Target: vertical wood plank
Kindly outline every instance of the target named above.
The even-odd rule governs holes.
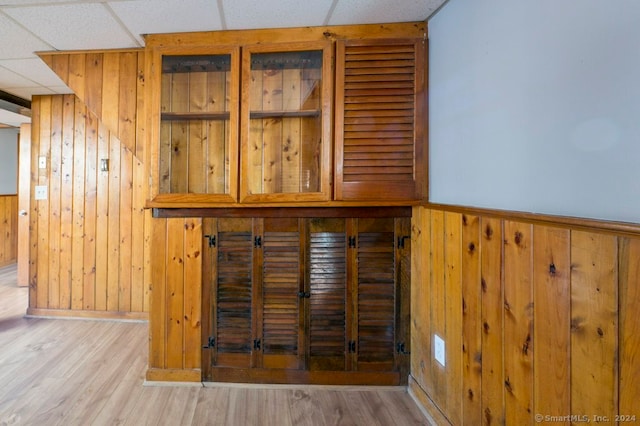
[[[72,274],[72,243],[73,221],[72,209],[73,205],[73,195],[74,147],[75,95],[63,95],[62,135],[60,173],[60,274],[59,278],[60,292],[60,301],[59,308],[64,309],[71,309]],[[82,161],[83,156],[76,161]]]
[[[571,410],[576,413],[596,414],[612,418],[617,412],[616,399],[617,381],[617,322],[618,308],[617,285],[617,241],[615,236],[579,231],[572,231],[571,240],[571,259],[572,263],[571,288]]]
[[[133,255],[131,261],[131,281],[132,285],[131,304],[131,310],[135,312],[145,312],[145,270],[148,260],[148,255],[145,248],[148,233],[146,229],[145,217],[146,185],[145,179],[146,177],[144,165],[138,157],[134,155],[133,160],[133,180],[132,197],[131,228],[132,232],[131,239],[131,248]]]
[[[264,150],[263,135],[263,119],[249,119],[249,133],[246,137],[248,141],[247,150],[248,166],[241,170],[246,185],[250,185],[248,189],[249,194],[257,194],[264,193],[263,170],[263,154]],[[260,70],[250,70],[250,82],[245,83],[243,101],[249,100],[248,110],[242,114],[249,114],[253,111],[259,111],[263,109],[263,72]],[[242,65],[249,65],[248,61],[244,61]]]
[[[150,267],[150,283],[151,287],[150,298],[150,305],[149,356],[149,366],[152,368],[165,368],[166,364],[166,353],[165,349],[166,345],[167,321],[167,270],[168,254],[167,250],[168,228],[168,219],[151,219],[151,224],[152,230],[151,245],[154,251]]]
[[[69,87],[80,100],[84,101],[86,94],[86,86],[85,82],[86,78],[85,74],[87,57],[84,53],[69,54],[69,70],[67,83]]]
[[[228,120],[212,120],[207,123],[206,170],[206,193],[221,194],[228,193],[228,168],[229,154],[227,146],[227,139],[226,128],[229,124]],[[226,91],[227,87],[227,72],[209,72],[207,75],[207,93],[210,100],[206,105],[208,111],[213,112],[221,112],[226,111],[227,97]]]
[[[119,117],[117,135],[123,146],[133,153],[136,153],[136,143],[137,127],[136,108],[138,107],[137,88],[137,82],[138,56],[137,52],[123,52],[119,54],[119,67],[120,77],[119,82],[118,111]]]
[[[268,118],[263,120],[263,157],[262,161],[263,173],[263,193],[277,193],[282,192],[282,169],[281,154],[283,139],[283,120],[280,118]],[[262,107],[263,111],[282,111],[283,94],[282,92],[283,80],[283,70],[265,70],[263,73],[263,89],[262,91],[263,103]]]
[[[183,350],[184,340],[184,279],[185,269],[184,265],[185,219],[168,219],[167,223],[166,282],[166,314],[161,320],[166,322],[166,330],[165,349],[166,355],[165,368],[180,369],[184,368]]]
[[[118,311],[120,297],[119,293],[120,287],[119,283],[120,277],[120,220],[121,212],[120,208],[121,162],[121,143],[111,130],[109,133],[109,156],[108,187],[107,254],[107,283],[106,281],[107,310],[112,311]]]
[[[283,137],[282,144],[281,161],[283,169],[282,173],[283,175],[282,192],[288,193],[304,191],[304,187],[300,184],[305,182],[301,175],[301,142],[300,138],[301,134],[301,118],[288,118],[283,121]],[[301,101],[302,97],[301,84],[301,71],[298,69],[285,69],[283,72],[283,110],[288,111],[296,111],[301,109]]]
[[[431,260],[430,256],[431,210],[423,207],[414,207],[412,217],[412,239],[411,243],[412,251],[412,286],[411,291],[412,295],[411,304],[412,319],[411,324],[411,373],[415,380],[430,396],[433,392],[432,370],[430,365],[432,356],[431,351],[431,283],[430,276]]]
[[[189,369],[201,368],[201,337],[202,333],[201,320],[201,314],[202,266],[203,239],[201,218],[189,218],[185,221],[184,274],[184,368]]]
[[[445,281],[446,277],[445,252],[445,225],[444,212],[439,210],[434,210],[431,214],[431,228],[430,237],[431,241],[430,245],[431,253],[431,275],[430,279],[431,283],[431,328],[430,339],[433,343],[436,334],[445,341],[446,337],[446,306],[447,302]],[[447,388],[446,369],[440,363],[435,360],[435,352],[433,349],[429,359],[431,365],[434,390],[433,398],[435,403],[442,409],[446,411],[447,393]]]
[[[462,298],[463,314],[462,337],[463,376],[462,405],[462,423],[467,424],[482,424],[482,398],[481,394],[482,386],[482,347],[481,284],[480,261],[481,256],[480,245],[480,220],[478,216],[462,215]]]
[[[109,172],[100,170],[97,175],[96,192],[96,207],[97,211],[96,222],[96,238],[95,242],[96,250],[96,266],[95,310],[107,310],[108,265],[109,223]],[[98,161],[109,158],[109,142],[110,136],[108,130],[102,122],[98,120],[97,151],[97,155]]]
[[[97,219],[97,179],[98,173],[97,169],[98,143],[98,123],[96,117],[84,107],[85,115],[85,175],[84,214],[84,252],[83,256],[84,262],[83,273],[84,271],[83,286],[83,308],[87,310],[95,310],[96,304],[96,261],[97,263],[96,251],[97,233],[100,232],[96,229]]]
[[[103,73],[102,80],[101,114],[98,115],[107,128],[117,136],[119,132],[120,78],[121,80],[120,67],[120,53],[113,52],[103,53],[103,65],[102,69]]]
[[[32,178],[31,172],[32,156],[32,124],[26,123],[20,126],[18,174],[18,209],[27,212],[27,217],[18,217],[18,227],[17,232],[18,244],[17,251],[18,271],[17,282],[19,286],[28,286],[30,281],[30,225],[33,223],[32,218],[36,216],[31,211],[31,200],[30,198]],[[34,112],[32,108],[32,118]]]
[[[640,310],[640,264],[640,238],[621,238],[619,254],[620,302],[620,329],[619,352],[620,359],[619,388],[619,398],[618,413],[622,415],[636,415],[636,420],[640,420],[640,413],[638,409],[638,401],[640,401],[640,384],[637,380],[640,376],[640,320],[638,314]]]
[[[533,385],[534,401],[534,413],[558,416],[571,412],[570,369],[570,280],[571,270],[570,247],[570,230],[535,225],[533,229],[533,259],[534,335],[534,381]],[[564,424],[570,424],[567,420]]]
[[[38,285],[37,279],[38,275],[38,264],[39,260],[38,251],[39,232],[40,212],[40,203],[35,200],[35,191],[30,189],[39,184],[39,178],[40,170],[37,166],[40,153],[41,139],[41,125],[42,120],[41,111],[42,98],[39,95],[32,97],[32,115],[30,167],[29,222],[30,229],[28,238],[29,246],[29,308],[34,308],[38,306],[38,293],[43,290],[44,285]]]
[[[482,350],[482,402],[483,412],[482,425],[499,425],[504,423],[504,390],[503,357],[503,284],[502,268],[503,260],[503,225],[501,220],[483,217],[481,221],[482,238],[481,243],[482,256],[481,260],[482,312],[482,327],[483,331]]]
[[[57,309],[60,308],[60,247],[61,231],[60,227],[61,205],[61,193],[62,139],[63,113],[63,96],[52,97],[51,110],[50,158],[49,191],[48,199],[42,202],[49,202],[49,234],[48,238],[49,258],[49,277],[48,281],[49,289],[49,308]],[[41,249],[46,250],[47,245],[43,245]]]
[[[158,189],[160,193],[167,193],[171,192],[171,172],[172,150],[171,142],[172,136],[171,132],[172,128],[171,122],[167,121],[160,121],[160,128],[157,164],[158,170]],[[171,112],[172,74],[163,74],[161,80],[161,103],[160,108],[162,112]],[[155,164],[150,167],[152,171],[155,165]]]
[[[85,71],[86,76],[85,81],[85,95],[84,100],[89,109],[99,118],[102,116],[103,81],[103,77],[106,73],[103,73],[103,63],[104,55],[101,53],[90,52],[86,54]]]
[[[120,146],[120,181],[119,196],[120,200],[119,243],[119,262],[118,283],[119,289],[118,300],[118,310],[125,312],[131,311],[132,297],[132,288],[134,284],[132,281],[132,266],[134,254],[137,250],[132,245],[132,236],[133,230],[132,226],[133,204],[134,155],[128,147],[121,143]]]
[[[207,141],[207,127],[204,121],[196,120],[189,122],[188,130],[189,134],[188,159],[188,191],[192,193],[205,193],[205,185],[207,181],[206,175]],[[207,73],[203,72],[190,72],[188,100],[189,98],[189,103],[188,107],[190,112],[202,112],[206,110],[207,100]]]
[[[71,256],[71,309],[80,310],[84,308],[84,259],[85,217],[88,221],[85,211],[85,197],[87,193],[85,185],[86,153],[86,128],[86,109],[78,97],[74,97],[74,108],[73,151],[72,162],[73,160],[72,213]]]
[[[34,239],[35,241],[31,257],[37,260],[36,271],[31,285],[37,285],[37,304],[30,304],[31,307],[40,308],[47,308],[49,304],[49,250],[44,249],[49,245],[49,204],[47,200],[33,201],[37,209],[37,226],[38,232]],[[51,127],[52,97],[48,96],[39,98],[39,125],[40,129],[37,147],[34,147],[34,157],[32,161],[32,168],[35,177],[37,172],[36,185],[48,185],[49,181],[48,176],[51,165],[50,147],[51,139]],[[47,161],[47,167],[43,169],[38,168],[38,160],[40,156],[45,157]]]
[[[444,282],[446,294],[445,328],[446,378],[447,399],[446,405],[449,418],[453,424],[461,424],[463,417],[462,409],[463,375],[462,332],[463,328],[462,309],[462,214],[445,212],[445,268],[446,273]]]
[[[532,279],[532,225],[510,221],[504,221],[504,351],[505,423],[510,424],[531,424],[533,420],[532,388],[533,384],[533,332]]]
[[[174,193],[188,193],[188,188],[189,128],[188,122],[178,121],[172,121],[170,131],[170,191]],[[173,112],[184,112],[188,111],[189,105],[189,73],[176,73],[172,76],[170,89],[171,93],[171,105],[170,110]]]

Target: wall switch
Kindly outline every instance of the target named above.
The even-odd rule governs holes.
[[[437,361],[443,366],[445,366],[445,344],[444,340],[437,335],[434,334],[434,356],[436,360]]]
[[[46,186],[35,186],[35,200],[45,200],[47,199],[47,195],[48,187]]]
[[[46,157],[44,156],[40,156],[38,160],[38,165],[39,169],[46,169]]]

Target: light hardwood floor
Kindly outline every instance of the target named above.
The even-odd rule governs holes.
[[[144,386],[144,379],[147,357],[147,323],[64,319],[25,318],[28,289],[16,287],[15,266],[0,268],[0,426],[11,425],[260,425],[284,426],[289,425],[431,425],[403,388],[389,388],[225,385],[189,386]]]

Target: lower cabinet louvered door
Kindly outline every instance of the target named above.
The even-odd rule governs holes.
[[[409,252],[403,247],[410,225],[408,219],[296,218],[204,219],[203,228],[206,239],[203,272],[203,300],[210,300],[203,308],[205,327],[203,358],[205,380],[275,383],[372,384],[393,385],[406,383],[408,312],[408,295],[400,291],[409,288]]]

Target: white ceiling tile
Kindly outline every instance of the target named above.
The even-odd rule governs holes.
[[[337,25],[400,22],[424,21],[430,14],[442,4],[446,0],[403,0],[400,2],[397,0],[339,0],[328,23],[329,25]]]
[[[289,0],[269,1],[241,0],[223,0],[223,11],[228,29],[281,28],[285,27],[318,26],[323,24],[332,4],[332,0],[317,0],[313,1]]]
[[[131,0],[129,1],[113,1],[108,4],[133,35],[134,34],[142,45],[143,41],[140,34],[178,32],[211,31],[223,29],[218,10],[216,0]]]
[[[6,92],[27,100],[31,100],[33,95],[51,95],[56,94],[56,92],[47,87],[37,86],[31,86],[33,87],[28,87],[12,88],[2,89]]]
[[[0,66],[0,87],[4,87],[8,88],[33,86],[35,82],[32,81],[4,67]]]
[[[0,60],[0,66],[21,75],[30,80],[44,86],[60,86],[65,84],[40,58],[35,57],[30,59],[22,59]]]
[[[4,59],[9,58],[24,58],[34,56],[32,52],[43,50],[50,50],[52,47],[36,37],[16,23],[7,16],[0,13],[0,40],[3,40],[0,44],[0,58]]]
[[[21,24],[29,28],[39,37],[59,50],[92,49],[126,48],[139,46],[136,40],[128,33],[103,4],[99,3],[89,3],[85,4],[67,4],[30,7],[14,7],[3,10]]]

